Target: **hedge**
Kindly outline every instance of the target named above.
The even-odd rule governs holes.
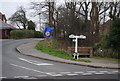
[[[10,38],[15,39],[29,38],[43,38],[42,33],[38,31],[30,30],[12,30],[10,33]]]
[[[39,31],[34,31],[35,38],[44,38],[43,33]]]

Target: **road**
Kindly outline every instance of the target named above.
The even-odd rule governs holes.
[[[73,65],[69,64],[59,63],[51,61],[45,60],[40,59],[28,56],[23,55],[16,51],[15,47],[20,45],[24,43],[35,41],[35,40],[37,41],[40,39],[22,39],[18,40],[3,40],[2,43],[2,77],[0,77],[0,78],[15,79],[19,78],[24,79],[118,79],[118,70],[116,69],[112,69],[94,68],[82,66]]]

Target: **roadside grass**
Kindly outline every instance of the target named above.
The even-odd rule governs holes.
[[[90,60],[78,59],[78,60],[73,58],[73,57],[70,56],[65,52],[61,50],[53,49],[49,47],[45,46],[44,45],[44,41],[42,41],[38,43],[35,47],[35,49],[36,49],[40,51],[54,56],[62,58],[69,60],[79,61],[84,62],[92,62]]]
[[[94,57],[96,56],[92,57],[91,58],[104,60],[113,61],[120,62],[120,59],[111,58],[103,57]]]

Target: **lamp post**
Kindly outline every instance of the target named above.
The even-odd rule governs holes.
[[[74,36],[76,35],[73,34],[69,35],[69,38],[75,38],[73,40],[75,43],[75,50],[74,55],[73,53],[74,58],[78,59],[79,54],[77,49],[78,47],[78,38],[82,39],[86,39],[86,36],[82,35],[78,36]]]
[[[37,14],[39,15],[39,19],[40,29],[41,32],[41,13]]]

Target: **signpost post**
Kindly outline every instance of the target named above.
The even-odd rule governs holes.
[[[78,59],[79,54],[77,49],[78,45],[78,38],[82,39],[86,39],[86,36],[82,35],[78,36],[76,36],[73,34],[72,34],[68,36],[70,37],[68,38],[75,38],[73,40],[75,43],[75,53],[73,55],[75,59]]]

